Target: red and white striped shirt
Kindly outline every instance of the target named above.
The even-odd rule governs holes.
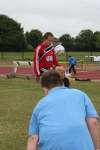
[[[41,74],[42,69],[46,69],[49,70],[50,68],[58,66],[58,62],[57,58],[55,54],[54,47],[52,46],[46,47],[46,44],[45,46],[42,42],[38,47],[35,48],[34,53],[34,72],[36,76],[40,76]]]

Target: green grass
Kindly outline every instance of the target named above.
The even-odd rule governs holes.
[[[30,81],[21,79],[13,79],[9,80],[5,79],[1,78],[3,79],[0,79],[0,149],[3,150],[25,150],[26,145],[27,133],[28,121],[30,117],[32,110],[33,106],[35,106],[35,105],[42,95],[42,90],[41,92],[39,84],[36,84],[34,80]]]
[[[77,81],[73,83],[72,86],[76,88],[80,89],[88,94],[88,95],[91,99],[96,108],[96,109],[98,112],[100,116],[100,81],[96,82],[98,81],[94,82],[87,82],[89,81],[85,82],[81,82],[83,81],[79,82]]]
[[[33,60],[33,52],[24,52],[26,53],[20,52],[2,52],[4,53],[0,52],[0,60],[10,61],[8,60],[12,61],[13,60],[24,60],[22,59],[27,60]],[[85,56],[87,56],[91,55],[91,52],[67,52],[67,55],[75,56],[78,60],[83,60]],[[66,55],[64,54],[65,55],[58,56],[59,60],[61,61],[65,61],[66,59]],[[92,52],[92,55],[99,56],[100,56],[100,52]]]
[[[20,78],[10,79],[0,78],[0,150],[24,150],[26,149],[27,137],[27,132],[28,124],[31,114],[33,108],[41,97],[43,96],[43,92],[38,82],[37,84],[36,81],[32,80],[18,79]],[[71,86],[76,88],[81,89],[87,93],[91,98],[98,112],[100,113],[100,82],[93,82],[95,83],[89,82],[78,82],[73,81]]]
[[[10,61],[17,60],[33,60],[33,52],[23,52],[25,53],[21,52],[2,52],[4,53],[0,52],[0,60]]]

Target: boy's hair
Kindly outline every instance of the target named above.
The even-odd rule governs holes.
[[[54,70],[50,70],[50,71],[44,73],[41,78],[41,86],[46,88],[49,89],[59,86],[62,86],[63,84],[63,82],[59,74],[59,73]]]
[[[43,39],[46,39],[50,36],[54,37],[52,36],[54,35],[50,32],[46,32],[43,37]]]

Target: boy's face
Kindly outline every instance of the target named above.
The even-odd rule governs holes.
[[[54,40],[54,37],[52,36],[47,36],[49,37],[45,40],[45,44],[48,46],[51,46],[49,45],[53,44]]]

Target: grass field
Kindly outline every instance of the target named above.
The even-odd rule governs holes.
[[[25,53],[21,52],[2,52],[4,53],[0,52],[0,60],[10,61],[15,60],[24,60],[22,59],[27,60],[33,60],[33,54],[34,56],[33,52],[23,52]],[[100,52],[92,52],[92,55],[91,52],[67,52],[66,54],[62,55],[58,56],[59,60],[62,61],[66,60],[66,55],[68,56],[69,55],[74,56],[79,60],[84,60],[85,56],[93,55],[96,56],[100,56]]]
[[[33,108],[41,97],[43,96],[43,93],[39,83],[35,83],[37,82],[33,80],[17,79],[19,78],[10,79],[0,78],[0,150],[24,150],[26,149],[27,133],[28,124],[31,113]],[[75,87],[84,91],[90,96],[100,116],[100,82],[78,82],[73,81],[71,84],[72,87]]]

